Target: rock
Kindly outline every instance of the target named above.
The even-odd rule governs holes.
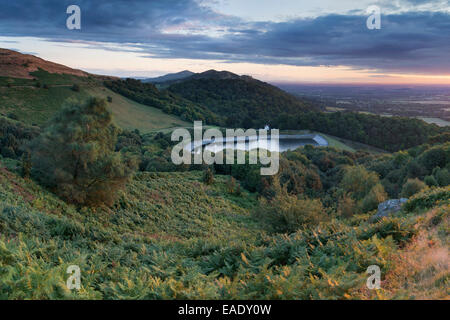
[[[402,209],[402,206],[409,200],[405,198],[401,198],[403,199],[394,199],[386,201],[378,205],[378,213],[370,218],[370,222],[376,222],[383,218],[383,217],[387,217],[394,214],[398,212]]]

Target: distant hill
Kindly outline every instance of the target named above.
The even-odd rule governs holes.
[[[227,71],[223,71],[209,70],[202,73],[195,73],[187,70],[176,73],[173,73],[158,77],[152,78],[145,78],[141,79],[137,78],[137,80],[141,80],[144,83],[148,83],[159,84],[167,87],[167,86],[172,84],[181,82],[185,80],[212,79],[223,79],[221,80],[230,79],[237,79],[242,77],[232,73]],[[246,78],[244,76],[241,78]]]
[[[219,80],[240,79],[246,79],[250,77],[246,76],[240,76],[236,74],[226,71],[209,70],[202,73],[198,73],[193,75],[185,80],[193,80],[208,79]]]
[[[153,78],[143,79],[142,82],[147,83],[162,83],[170,81],[181,80],[189,77],[194,75],[196,74],[190,71],[186,70],[177,73],[173,73],[158,77]]]
[[[173,84],[168,87],[169,91],[197,104],[203,105],[211,111],[224,118],[227,126],[232,126],[236,127],[240,126],[247,127],[260,126],[271,122],[272,119],[282,113],[290,113],[295,114],[299,112],[313,111],[318,109],[313,104],[305,100],[302,100],[272,85],[255,79],[249,76],[240,76],[230,72],[224,71],[209,70],[203,73],[197,74]]]

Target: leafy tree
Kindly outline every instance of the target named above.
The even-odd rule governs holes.
[[[205,170],[203,178],[203,182],[207,184],[208,185],[210,185],[214,183],[214,175],[211,169],[209,167]]]
[[[262,197],[258,214],[263,219],[276,231],[281,232],[294,232],[303,227],[313,226],[323,221],[329,220],[322,203],[319,199],[301,199],[297,196],[288,193],[286,187],[281,186],[278,177],[273,178],[273,189],[275,192],[275,197],[269,201]]]
[[[31,156],[29,152],[24,152],[22,156],[22,176],[27,179],[29,179],[31,175],[32,164],[31,161]]]
[[[367,171],[364,167],[360,166],[354,166],[352,167],[347,167],[345,174],[340,184],[341,188],[347,192],[350,192],[355,200],[360,200],[364,198],[372,189],[379,182],[379,178],[376,173]]]
[[[69,202],[84,205],[90,205],[94,206],[102,204],[111,205],[114,201],[118,190],[122,188],[130,177],[136,165],[133,158],[124,159],[122,154],[114,152],[118,132],[118,128],[113,125],[111,113],[106,109],[106,101],[92,98],[82,105],[75,101],[70,101],[50,122],[47,128],[35,139],[30,143],[29,148],[31,154],[32,170],[32,176],[41,183]]]
[[[438,182],[436,181],[435,177],[431,175],[432,176],[426,176],[424,181],[429,187],[438,186]]]
[[[401,196],[407,198],[409,198],[426,188],[426,184],[420,180],[416,178],[417,179],[408,179],[408,180],[403,186]]]
[[[348,194],[344,194],[339,201],[338,206],[338,214],[343,217],[348,218],[352,217],[357,211],[358,209],[356,204],[354,200]]]
[[[440,146],[436,146],[427,151],[420,156],[419,161],[430,173],[436,167],[444,168],[450,161],[450,148],[443,148]]]
[[[0,153],[3,157],[8,158],[15,158],[16,156],[16,155],[12,147],[6,146],[2,148],[1,149]]]
[[[437,169],[433,170],[433,175],[434,175],[439,186],[444,187],[450,185],[450,173],[448,169],[446,168],[435,168]]]
[[[78,84],[74,84],[72,87],[72,90],[75,92],[80,92],[80,86]]]
[[[240,192],[240,187],[239,183],[237,183],[235,178],[231,176],[230,177],[228,180],[226,185],[227,191],[230,194],[234,194],[239,195],[241,191]]]
[[[11,112],[12,113],[8,113],[7,117],[13,120],[19,120],[19,118],[16,114]]]
[[[450,132],[444,132],[444,133],[434,136],[433,136],[429,138],[429,142],[430,144],[445,143],[449,141],[450,141]]]
[[[371,190],[362,200],[360,206],[362,212],[368,212],[377,209],[378,205],[388,199],[388,197],[382,185],[380,184],[376,184]]]

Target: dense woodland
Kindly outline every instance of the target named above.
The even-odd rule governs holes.
[[[144,83],[138,80],[132,79],[125,79],[127,80],[105,81],[105,86],[117,93],[142,104],[160,109],[166,113],[175,115],[180,117],[181,119],[192,122],[201,120],[211,124],[221,124],[221,119],[206,108],[182,98],[166,90],[158,90],[152,83]]]
[[[312,112],[293,115],[285,113],[275,119],[272,126],[282,129],[307,129],[333,135],[339,137],[363,143],[389,151],[393,152],[406,149],[426,143],[431,139],[449,131],[434,125],[428,124],[423,121],[416,119],[396,117],[385,117],[347,112],[326,113]]]
[[[188,79],[172,85],[166,90],[159,90],[151,84],[144,84],[139,81],[130,79],[107,83],[109,88],[138,102],[161,109],[170,114],[181,115],[184,120],[203,120],[208,124],[225,126],[232,128],[261,128],[268,124],[272,127],[284,130],[311,130],[328,134],[377,147],[381,149],[393,152],[406,149],[426,143],[432,137],[444,133],[445,129],[415,119],[395,117],[390,118],[370,115],[346,112],[326,113],[317,111],[312,102],[294,97],[271,85],[249,78],[238,77],[230,79],[216,79],[212,78],[202,79]]]
[[[254,79],[240,78],[236,79],[202,79],[186,80],[170,86],[168,90],[196,103],[203,105],[213,112],[225,118],[227,127],[241,127],[245,128],[264,127],[264,125],[269,123],[281,113],[295,114],[309,110],[314,110],[314,106],[306,101],[302,101],[278,88]]]

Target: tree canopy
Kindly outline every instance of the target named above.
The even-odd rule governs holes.
[[[132,158],[125,159],[122,154],[114,152],[119,129],[112,122],[111,113],[107,110],[105,101],[96,98],[92,98],[84,104],[72,100],[51,120],[41,134],[29,144],[32,166],[32,176],[41,183],[69,202],[86,205],[113,204],[117,190],[123,187],[135,168],[135,164]]]

